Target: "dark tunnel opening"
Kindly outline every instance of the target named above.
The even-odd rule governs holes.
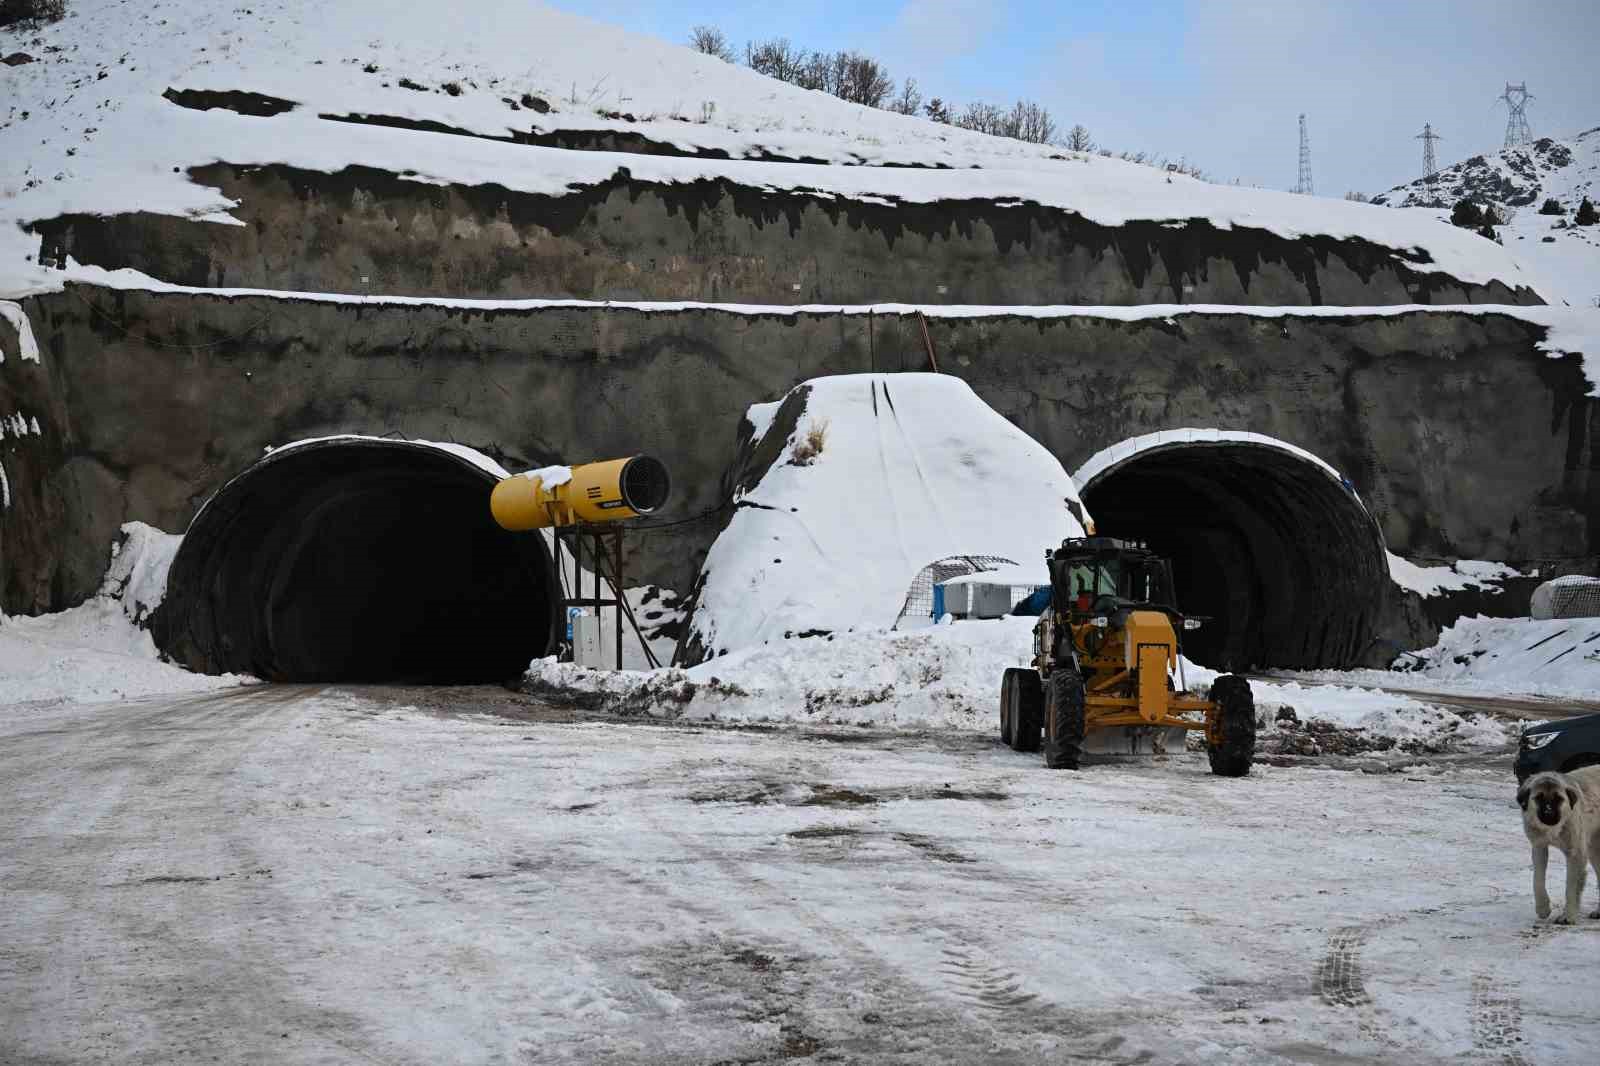
[[[1286,448],[1263,443],[1217,440],[1158,444],[1087,475],[1079,490],[1100,534],[1143,541],[1172,561],[1178,604],[1184,612],[1206,618],[1202,628],[1184,635],[1184,651],[1192,660],[1216,669],[1316,668],[1352,666],[1371,643],[1389,579],[1382,533],[1352,487],[1320,463]]]
[[[392,682],[438,684],[506,681],[520,675],[530,660],[548,652],[557,628],[558,595],[543,535],[504,532],[493,522],[487,500],[497,477],[466,458],[426,444],[365,438],[333,438],[275,452],[233,479],[195,516],[169,572],[166,598],[150,624],[157,644],[169,656],[197,671],[250,673],[274,681]]]

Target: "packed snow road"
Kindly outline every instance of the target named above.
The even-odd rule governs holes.
[[[1570,928],[1535,925],[1511,776],[1504,768],[1418,766],[1390,775],[1262,767],[1244,781],[1210,777],[1201,756],[1056,774],[978,734],[705,728],[601,721],[498,690],[364,690],[263,686],[218,694],[95,705],[14,705],[0,719],[0,1062],[760,1063],[800,1057],[820,1062],[1441,1063],[1467,1056],[1500,1063],[1588,1063],[1600,1032],[1591,1005],[1600,920]]]

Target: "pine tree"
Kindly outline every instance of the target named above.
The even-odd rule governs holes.
[[[1482,225],[1484,218],[1482,210],[1476,204],[1469,200],[1463,199],[1456,204],[1452,212],[1451,221],[1456,226],[1466,228],[1475,228]]]
[[[1564,211],[1560,203],[1555,198],[1547,198],[1541,207],[1539,213],[1543,215],[1559,216],[1564,215]]]
[[[1600,214],[1589,198],[1585,197],[1580,205],[1575,217],[1575,222],[1581,226],[1589,226],[1600,222]]]

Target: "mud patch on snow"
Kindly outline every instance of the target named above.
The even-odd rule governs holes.
[[[807,829],[792,831],[786,835],[791,838],[804,840],[819,839],[853,838],[861,835],[860,830],[854,828],[839,826],[815,826]]]
[[[718,791],[693,793],[688,798],[693,803],[735,803],[756,806],[772,805],[842,807],[859,807],[879,803],[878,797],[850,789],[827,784],[791,784],[756,782],[754,788],[744,785]]]
[[[969,864],[977,862],[972,857],[962,854],[923,834],[901,832],[893,835],[896,840],[911,847],[933,861],[956,864]]]

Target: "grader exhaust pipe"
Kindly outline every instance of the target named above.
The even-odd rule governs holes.
[[[642,455],[569,467],[551,466],[504,478],[492,490],[490,505],[494,520],[505,530],[516,531],[614,522],[652,514],[665,504],[671,486],[665,465],[650,456]]]

